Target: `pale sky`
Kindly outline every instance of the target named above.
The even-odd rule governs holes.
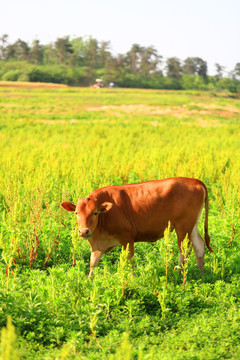
[[[90,35],[100,41],[110,41],[112,53],[125,53],[130,49],[132,44],[137,43],[143,46],[154,46],[164,59],[175,56],[184,61],[188,57],[199,57],[208,62],[208,73],[211,75],[215,74],[215,63],[225,66],[227,71],[231,71],[240,60],[240,0],[117,0],[21,0],[0,0],[0,36],[8,33],[10,44],[19,38],[29,43],[38,38],[42,44],[53,42],[59,37],[67,36],[74,37]]]

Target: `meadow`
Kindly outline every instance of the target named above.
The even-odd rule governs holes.
[[[240,158],[240,98],[226,93],[124,89],[91,89],[52,85],[0,83],[0,327],[1,331],[0,360],[27,359],[89,359],[129,360],[172,359],[240,359],[240,354]],[[98,187],[172,177],[183,176],[198,178],[207,185],[209,193],[209,232],[214,253],[205,252],[205,270],[202,274],[197,271],[195,255],[191,253],[181,276],[176,269],[178,258],[176,235],[167,231],[164,238],[153,244],[139,242],[135,247],[135,278],[121,246],[103,256],[92,281],[88,280],[90,249],[87,241],[78,238],[75,217],[60,208],[61,201],[75,202],[78,198],[85,197]],[[200,233],[203,234],[203,218],[200,223]]]

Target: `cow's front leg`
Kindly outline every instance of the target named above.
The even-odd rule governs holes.
[[[88,279],[92,279],[91,278],[93,274],[93,270],[97,265],[98,267],[99,262],[103,252],[97,250],[92,252],[91,251],[90,264],[90,270],[89,274]]]

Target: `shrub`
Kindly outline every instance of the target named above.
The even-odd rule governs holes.
[[[2,76],[2,80],[5,81],[17,81],[19,76],[20,76],[21,72],[18,70],[11,70],[7,72]]]
[[[25,82],[29,82],[30,80],[29,75],[26,73],[22,73],[18,76],[17,81]]]
[[[35,67],[30,71],[28,75],[29,75],[29,81],[34,82],[51,82],[51,78],[48,73],[38,67]]]

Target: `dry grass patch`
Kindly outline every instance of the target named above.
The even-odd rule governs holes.
[[[0,81],[0,87],[17,87],[36,88],[68,88],[68,86],[63,84],[48,83],[32,82],[26,82],[4,81]]]
[[[230,105],[225,106],[221,106],[213,104],[191,103],[188,105],[179,106],[171,107],[162,107],[147,105],[140,104],[128,105],[113,105],[95,106],[87,107],[86,110],[89,111],[96,111],[111,112],[115,116],[119,116],[123,113],[128,114],[135,114],[158,115],[169,115],[174,116],[180,118],[187,116],[191,116],[196,114],[207,115],[216,115],[224,117],[233,117],[240,114],[240,109],[234,106]],[[189,109],[188,106],[193,106],[197,109]]]

